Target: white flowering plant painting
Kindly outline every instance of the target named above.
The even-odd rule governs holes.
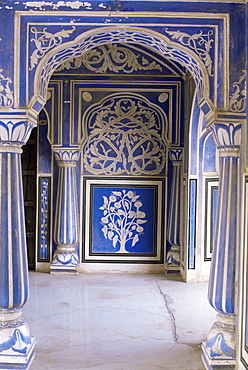
[[[127,243],[130,241],[133,248],[139,240],[141,235],[144,233],[145,224],[147,224],[146,213],[141,210],[143,205],[139,195],[131,190],[128,191],[124,189],[119,191],[112,191],[108,197],[104,195],[102,196],[103,200],[103,204],[99,208],[103,213],[103,217],[101,217],[101,223],[103,226],[101,230],[105,238],[110,240],[117,253],[129,253],[126,248]]]
[[[165,227],[165,219],[163,219],[165,194],[165,181],[160,178],[154,180],[134,178],[109,178],[101,179],[88,177],[84,181],[85,196],[84,209],[84,215],[85,225],[83,229],[84,243],[82,259],[86,262],[105,263],[124,263],[128,262],[136,264],[143,263],[163,263],[163,259]]]

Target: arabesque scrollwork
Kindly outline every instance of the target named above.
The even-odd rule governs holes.
[[[246,90],[247,92],[246,85],[246,70],[242,70],[243,74],[237,82],[234,82],[233,87],[234,92],[233,93],[230,98],[230,110],[233,112],[239,113],[244,111],[246,107]]]
[[[172,39],[176,40],[182,44],[183,45],[190,48],[191,49],[199,56],[204,63],[209,75],[209,76],[213,77],[212,68],[212,62],[210,54],[210,51],[212,47],[211,45],[214,41],[215,40],[210,38],[214,34],[213,30],[209,30],[208,32],[204,34],[202,30],[198,33],[191,35],[187,34],[189,33],[178,31],[180,30],[174,31],[169,31],[167,27],[164,32],[168,33],[171,37]]]
[[[29,70],[32,70],[37,64],[39,59],[43,57],[47,52],[56,46],[60,45],[62,43],[63,39],[69,37],[70,34],[76,29],[74,25],[71,30],[65,30],[63,29],[53,34],[53,33],[47,31],[47,28],[43,28],[43,30],[42,31],[38,31],[36,27],[31,27],[31,31],[34,35],[34,37],[29,41],[35,43],[36,49],[35,49],[30,57],[30,66]]]
[[[53,71],[57,69],[60,65],[70,59],[79,57],[83,54],[86,53],[94,47],[106,44],[115,44],[117,39],[119,43],[139,44],[150,48],[158,52],[166,58],[174,60],[187,68],[191,73],[194,78],[197,88],[199,101],[206,95],[205,86],[205,79],[200,66],[196,59],[184,50],[176,48],[172,45],[168,45],[161,39],[155,36],[148,35],[138,30],[117,30],[113,28],[113,30],[103,31],[80,40],[79,39],[77,44],[73,45],[69,48],[61,49],[55,54],[50,56],[43,68],[40,75],[39,86],[40,93],[45,99],[48,84]]]
[[[128,95],[119,97],[118,96],[110,98],[99,104],[96,110],[91,113],[88,118],[83,118],[84,123],[89,121],[88,137],[85,141],[83,158],[85,170],[89,173],[95,174],[114,175],[126,174],[131,175],[157,175],[162,173],[165,167],[166,155],[166,140],[167,118],[164,112],[160,111],[154,107],[152,103],[147,101],[141,97],[138,99]]]
[[[128,73],[132,73],[139,70],[157,70],[162,71],[162,67],[154,61],[150,62],[143,56],[139,54],[135,54],[133,51],[126,47],[115,44],[111,44],[107,45],[101,45],[97,48],[92,49],[87,52],[79,57],[66,61],[60,65],[56,72],[61,71],[65,69],[75,69],[80,68],[82,64],[89,70],[98,73],[105,73],[109,71],[117,73],[119,72]]]
[[[6,77],[2,74],[3,70],[1,68],[0,70],[0,107],[11,107],[13,104],[13,93],[10,88],[10,85],[12,82],[11,78],[7,77]]]

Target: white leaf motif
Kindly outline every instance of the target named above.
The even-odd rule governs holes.
[[[103,196],[104,204],[108,204],[108,198],[105,196]]]
[[[125,207],[128,208],[129,208],[129,203],[128,202],[124,202]]]
[[[113,247],[116,248],[116,244],[118,240],[118,236],[116,234],[113,239]]]
[[[138,234],[136,234],[133,239],[132,243],[132,247],[137,243],[139,239]]]
[[[109,231],[108,234],[108,239],[110,239],[111,240],[114,234],[112,231]]]
[[[147,215],[143,212],[141,211],[138,211],[136,216],[138,217],[136,218],[143,218]]]
[[[140,233],[143,232],[144,228],[140,226],[138,226],[136,230],[136,231]]]
[[[119,192],[113,191],[112,193],[116,196],[122,197],[120,196],[122,195],[121,192]]]
[[[143,224],[147,222],[147,220],[138,219],[136,222],[138,223],[136,224]]]
[[[137,202],[135,201],[141,196],[137,195],[133,197],[131,201],[133,202]]]
[[[102,227],[102,231],[103,233],[105,238],[107,239],[107,227],[105,224],[103,228]]]
[[[130,211],[128,215],[128,218],[133,218],[135,216],[135,212],[134,211]]]

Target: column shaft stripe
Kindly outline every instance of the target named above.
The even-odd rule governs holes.
[[[171,242],[171,236],[172,220],[172,201],[170,201],[169,207],[170,206],[169,212],[168,227],[168,241]],[[174,195],[174,172],[173,174],[172,185],[171,200],[172,200]]]
[[[24,255],[28,252],[25,250],[23,250],[23,243],[25,247],[27,245],[23,239],[27,236],[24,233],[23,228],[25,228],[25,225],[23,217],[23,210],[21,209],[21,205],[23,208],[23,201],[17,201],[17,206],[18,228],[18,243],[19,251],[20,271],[19,275],[21,287],[21,293],[20,306],[24,305],[25,301],[24,273],[24,269],[23,265],[24,261]],[[17,191],[17,199],[22,200],[23,198],[22,178],[20,177],[22,176],[20,159],[19,154],[15,154],[15,159],[17,172],[18,176],[16,176],[16,184],[15,184]]]
[[[61,185],[61,170],[63,170],[59,167],[58,185],[57,192],[56,206],[55,221],[55,240],[57,244],[60,244],[60,238],[61,230],[60,226],[61,224],[61,210],[62,194],[60,193]]]
[[[176,180],[176,185],[177,183],[176,190],[176,211],[175,209],[176,214],[176,218],[175,233],[175,239],[178,245],[180,242],[180,227],[179,229],[180,223],[180,213],[181,211],[179,207],[180,207],[180,184],[180,175],[181,167],[177,166],[176,173],[177,173]]]
[[[11,202],[12,202],[11,175],[12,174],[11,167],[11,155],[9,152],[7,155],[7,198],[8,208],[7,212],[8,232],[8,282],[9,298],[8,307],[12,308],[14,303],[13,296],[13,266],[12,245],[12,209],[11,205],[12,206]]]
[[[67,233],[68,228],[70,228],[68,224],[67,226],[67,220],[68,214],[67,216],[68,210],[68,172],[64,166],[63,168],[63,172],[64,184],[62,180],[64,202],[62,206],[63,208],[61,209],[63,218],[63,224],[62,222],[63,232],[63,243],[66,244],[67,242],[67,237],[68,231]]]
[[[67,211],[68,215],[67,222],[67,233],[66,238],[68,243],[69,242],[70,243],[72,239],[73,232],[72,227],[73,229],[72,218],[72,204],[73,200],[72,195],[72,182],[71,184],[72,179],[71,172],[72,168],[70,167],[68,167],[66,171],[67,175],[66,187],[67,193],[67,198],[66,196],[67,204]]]
[[[213,247],[215,248],[214,255],[216,260],[212,262],[212,267],[214,270],[212,274],[211,273],[212,294],[211,298],[212,304],[215,309],[217,309],[216,304],[217,283],[218,281],[217,276],[218,278],[219,257],[219,250],[216,250],[217,246],[221,245],[220,244],[221,224],[219,221],[221,217],[220,213],[223,207],[224,182],[222,179],[224,178],[225,168],[225,164],[224,159],[220,158],[220,161],[222,161],[222,164],[220,176],[221,181],[220,182],[220,188],[218,198],[218,209],[217,220],[217,224],[215,232],[215,236],[214,240],[215,244]],[[213,267],[213,262],[215,263]]]
[[[227,307],[226,308],[227,303],[226,301],[227,287],[228,281],[227,283],[228,265],[229,252],[230,242],[230,234],[231,214],[231,210],[232,188],[232,178],[233,162],[233,158],[229,158],[229,168],[228,185],[227,183],[228,189],[227,201],[226,224],[225,243],[224,256],[223,275],[223,279],[222,300],[222,309],[224,313],[226,313]]]
[[[74,220],[74,229],[75,241],[78,242],[79,238],[78,221],[78,202],[76,190],[76,170],[74,167],[72,173],[73,179],[72,177],[73,188],[72,195],[73,193],[74,210],[73,214]]]

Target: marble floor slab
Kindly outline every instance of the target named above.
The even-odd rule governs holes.
[[[207,298],[207,283],[184,283],[177,278],[154,274],[81,274],[77,276],[69,276],[53,275],[35,272],[30,272],[30,299],[23,309],[23,316],[27,320],[31,334],[36,337],[36,357],[30,369],[35,370],[70,370],[83,369],[106,370],[157,370],[161,369],[174,370],[204,370],[201,359],[201,342],[205,340],[212,324],[215,320],[215,312],[209,305]]]

